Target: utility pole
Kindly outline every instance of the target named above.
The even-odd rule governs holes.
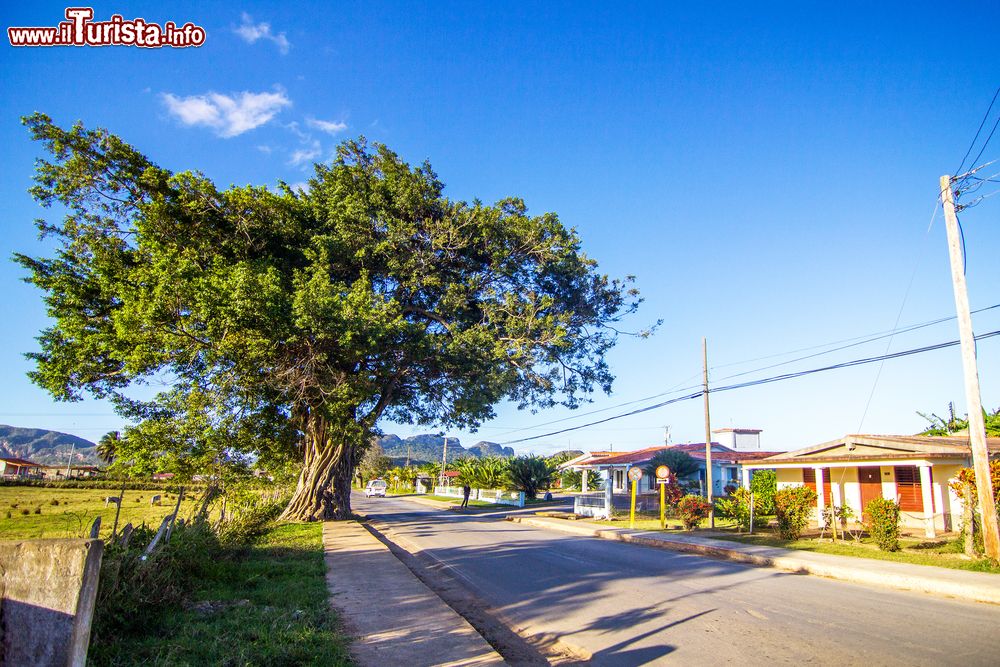
[[[441,477],[441,486],[445,486],[446,479],[445,474],[447,467],[447,455],[448,437],[444,436],[443,458],[442,462]]]
[[[71,475],[71,468],[72,462],[75,452],[75,442],[73,442],[69,458],[67,462],[66,475],[66,479],[70,479]]]
[[[969,436],[983,528],[984,549],[987,557],[995,561],[1000,560],[1000,532],[991,481],[991,475],[986,440],[976,356],[976,346],[973,331],[965,276],[962,245],[953,196],[951,176],[945,175],[940,177],[940,187],[947,232],[956,310],[959,327],[969,425]]]
[[[411,447],[408,443],[407,448],[407,453],[405,467],[409,468],[410,466],[411,452]]]
[[[664,438],[664,444],[665,446],[669,446],[670,434],[670,428],[669,424],[664,426],[665,431]]]
[[[703,336],[703,387],[705,424],[706,482],[705,488],[709,505],[709,511],[710,527],[714,529],[714,514],[712,468],[711,435],[711,427],[709,401],[708,369],[707,362],[707,338]]]

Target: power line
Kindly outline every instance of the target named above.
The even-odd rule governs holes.
[[[958,168],[953,172],[958,175],[964,166],[968,157],[976,143],[983,128],[989,116],[995,102],[1000,92],[1000,87],[998,87],[972,141]],[[977,162],[982,153],[982,149],[977,157],[972,162],[973,165]],[[991,138],[993,133],[991,130],[990,136]],[[989,138],[985,143],[989,144]],[[995,132],[996,124],[993,129]],[[984,150],[986,144],[983,145]],[[997,120],[1000,121],[1000,116]]]
[[[780,357],[802,351],[807,351],[841,343],[849,344],[816,353],[722,377],[717,381],[723,381],[764,371],[873,342],[902,333],[906,333],[956,319],[953,315],[921,323],[909,325],[899,328],[789,351],[711,367],[712,371],[723,368],[740,365],[756,361]],[[678,393],[701,387],[700,383],[681,388],[677,388],[701,374],[697,373],[661,393],[561,418],[523,427],[515,427],[507,429],[496,428],[493,430],[505,430],[507,436],[526,431],[530,431],[556,424],[583,418]],[[1000,308],[1000,304],[996,304],[978,309],[972,313],[979,313]]]
[[[711,389],[709,393],[718,393],[797,378],[817,373],[867,364],[889,359],[893,359],[952,347],[959,344],[959,339],[946,342],[879,356],[853,360],[818,368],[784,374]],[[618,415],[614,415],[600,420],[543,434],[498,443],[504,445],[510,445],[554,436],[646,412],[680,402],[699,398],[704,395],[704,391],[698,391],[680,397]],[[974,337],[978,341],[1000,335],[1000,329]]]

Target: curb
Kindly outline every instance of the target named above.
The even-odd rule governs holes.
[[[796,555],[794,550],[753,546],[738,550],[721,540],[681,536],[651,535],[625,529],[599,527],[582,521],[570,522],[556,519],[510,516],[507,521],[573,534],[723,559],[798,574],[806,574],[849,582],[961,599],[981,603],[1000,604],[1000,575],[949,569],[930,575],[912,569],[933,567],[872,560],[878,567],[872,567],[870,563],[858,564],[845,564],[841,560],[848,557],[810,553],[808,558]]]

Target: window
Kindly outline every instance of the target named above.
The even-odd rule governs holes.
[[[924,512],[922,489],[918,467],[914,466],[897,466],[894,468],[895,474],[896,488],[901,510]]]

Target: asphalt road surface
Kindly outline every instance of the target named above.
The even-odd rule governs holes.
[[[1000,607],[950,600],[787,573],[663,550],[553,532],[501,520],[504,513],[462,515],[392,498],[354,498],[354,505],[442,564],[485,604],[498,610],[525,634],[553,637],[590,655],[592,664],[761,665],[784,664],[845,665],[1000,665]]]

